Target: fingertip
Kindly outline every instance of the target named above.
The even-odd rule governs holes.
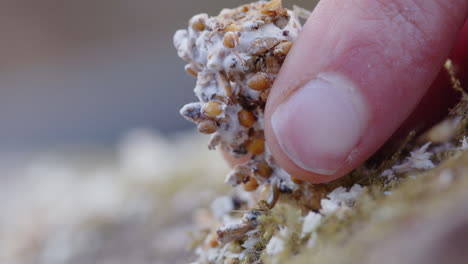
[[[316,183],[328,182],[346,174],[363,162],[386,142],[416,107],[436,77],[456,38],[458,31],[457,27],[463,24],[462,11],[452,14],[455,18],[447,19],[441,11],[433,8],[439,7],[436,0],[424,1],[425,8],[413,13],[403,13],[421,6],[415,1],[391,0],[387,2],[362,0],[350,2],[323,1],[310,18],[287,58],[273,87],[267,104],[265,130],[267,140],[274,157],[281,166],[296,178]],[[453,28],[446,28],[448,21],[460,23]],[[425,11],[434,12],[429,25]],[[466,2],[459,1],[461,7],[466,9]]]
[[[340,172],[346,164],[349,156],[359,143],[360,139],[368,124],[369,114],[366,102],[352,82],[335,73],[321,73],[314,79],[305,84],[274,110],[270,118],[272,136],[276,139],[281,151],[294,163],[300,168],[313,174],[330,176]]]

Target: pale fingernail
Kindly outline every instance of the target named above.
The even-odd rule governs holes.
[[[304,170],[323,175],[332,175],[344,165],[352,151],[356,148],[367,125],[368,115],[366,104],[355,85],[350,81],[336,73],[323,73],[318,75],[316,79],[310,81],[296,91],[276,109],[271,118],[271,124],[277,140],[285,154],[298,166]]]

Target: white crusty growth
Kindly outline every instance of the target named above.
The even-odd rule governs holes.
[[[181,109],[181,114],[187,119],[197,124],[200,132],[212,135],[209,147],[213,149],[218,146],[233,156],[239,158],[249,156],[250,160],[245,164],[238,166],[228,177],[226,181],[234,185],[243,184],[246,191],[253,191],[262,185],[268,185],[273,192],[279,189],[293,190],[295,186],[288,176],[284,178],[284,172],[277,167],[266,146],[264,137],[263,116],[265,106],[271,86],[282,64],[301,28],[298,18],[293,12],[283,8],[280,0],[260,1],[232,9],[224,9],[217,17],[210,17],[206,14],[199,14],[190,19],[188,29],[178,30],[174,37],[174,44],[180,57],[189,63],[185,66],[186,72],[198,78],[194,91],[200,102],[188,104]]]

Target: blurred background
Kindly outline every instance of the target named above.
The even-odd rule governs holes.
[[[35,148],[47,148],[66,145],[105,145],[112,144],[129,130],[138,127],[146,127],[167,133],[194,127],[179,116],[178,111],[185,103],[195,100],[192,90],[196,81],[183,71],[184,62],[178,58],[172,43],[172,35],[177,29],[186,27],[188,19],[194,14],[205,12],[214,15],[225,7],[233,7],[250,1],[230,0],[199,0],[195,1],[177,0],[166,1],[154,0],[83,0],[77,1],[55,0],[0,0],[0,30],[2,34],[0,45],[0,149],[14,151]],[[290,7],[294,4],[311,9],[316,0],[283,1]]]

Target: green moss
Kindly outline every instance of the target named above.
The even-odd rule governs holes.
[[[376,185],[370,186],[366,192],[361,195],[357,202],[354,210],[350,211],[346,217],[339,219],[335,217],[328,218],[318,230],[318,245],[313,249],[304,251],[299,255],[295,256],[290,263],[300,264],[305,263],[346,263],[352,263],[356,262],[368,252],[373,243],[390,234],[403,225],[405,220],[417,215],[429,215],[442,211],[459,196],[464,195],[468,186],[468,152],[460,151],[432,170],[420,173],[415,179],[409,178],[403,181],[400,185],[393,189],[391,196],[384,196],[381,192],[381,186]],[[448,186],[440,186],[440,173],[446,169],[451,170],[454,176],[454,182]]]

